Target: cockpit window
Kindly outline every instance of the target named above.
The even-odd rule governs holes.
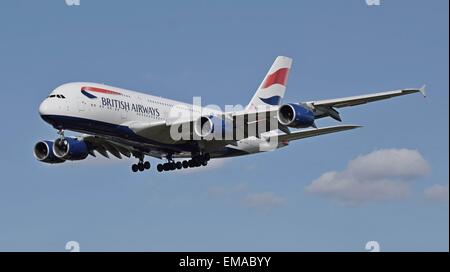
[[[55,98],[56,97],[57,98],[63,99],[67,98],[63,95],[57,94],[56,95],[54,94],[47,97],[50,98]]]

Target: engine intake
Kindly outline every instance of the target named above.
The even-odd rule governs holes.
[[[73,138],[69,138],[65,138],[56,140],[53,145],[54,155],[58,158],[64,160],[82,160],[86,158],[89,154],[89,149],[87,145],[84,141]]]
[[[278,111],[278,121],[283,125],[294,128],[306,128],[314,125],[315,118],[314,117],[314,113],[308,108],[298,104],[285,104],[280,107]]]
[[[33,150],[35,158],[40,161],[42,162],[54,164],[59,163],[63,163],[65,160],[59,158],[54,155],[53,148],[53,142],[49,141],[41,141],[37,143],[36,144]]]

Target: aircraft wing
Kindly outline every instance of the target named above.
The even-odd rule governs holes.
[[[329,116],[339,121],[341,121],[339,114],[334,108],[340,108],[359,105],[377,101],[387,99],[394,97],[399,96],[420,92],[425,98],[426,94],[425,85],[421,89],[404,89],[392,91],[376,93],[372,94],[355,96],[342,98],[322,100],[316,101],[307,102],[306,104],[311,106],[316,110],[315,115],[316,118],[320,118]]]
[[[290,141],[302,139],[327,134],[344,131],[353,129],[361,127],[362,126],[354,125],[342,125],[338,126],[332,126],[314,129],[301,130],[301,131],[292,132],[288,134],[280,134],[272,136],[270,137],[278,137],[278,141],[281,142],[290,142]]]
[[[138,157],[143,154],[146,155],[161,159],[165,156],[170,152],[176,152],[177,156],[187,156],[183,153],[176,149],[170,150],[160,146],[154,146],[144,143],[128,142],[118,139],[111,138],[107,136],[97,135],[85,135],[79,136],[89,145],[89,151],[90,155],[96,157],[96,152],[107,158],[110,158],[110,154],[119,159],[123,159],[123,156],[130,158],[132,156]]]
[[[112,154],[115,158],[121,159],[122,155],[126,157],[131,157],[133,149],[129,147],[121,145],[105,138],[97,136],[87,135],[80,136],[89,146],[90,154],[95,157],[97,155],[92,151],[96,151],[104,157],[109,158],[109,154]]]
[[[170,136],[170,131],[171,127],[167,123],[166,121],[162,121],[153,123],[149,123],[138,121],[133,121],[126,124],[134,133],[145,138],[152,139],[159,142],[164,142],[169,141],[166,143],[170,144],[174,143]]]

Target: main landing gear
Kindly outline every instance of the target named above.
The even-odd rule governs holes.
[[[58,134],[60,139],[63,140],[65,136],[64,135],[64,129],[60,128],[59,130],[58,128],[57,134]]]
[[[136,164],[133,164],[132,167],[132,171],[135,172],[142,172],[151,168],[150,162],[146,161],[144,163],[143,159],[139,159],[141,160]]]
[[[157,167],[158,172],[168,171],[179,170],[189,168],[194,168],[207,165],[209,160],[210,160],[210,156],[207,152],[206,154],[194,156],[191,160],[178,161],[176,162],[174,161],[170,158],[168,158],[168,162],[163,164],[158,164]]]

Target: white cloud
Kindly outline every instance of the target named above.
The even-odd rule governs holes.
[[[254,208],[262,208],[266,209],[268,208],[272,208],[283,205],[285,203],[285,199],[279,196],[278,196],[271,192],[266,192],[264,193],[253,193],[248,195],[244,198],[244,202],[247,207]]]
[[[410,182],[428,173],[429,171],[429,166],[422,156],[417,150],[403,149],[381,149],[365,155],[359,156],[348,163],[347,168],[340,172],[334,171],[325,173],[311,183],[306,189],[307,192],[335,199],[342,203],[352,205],[370,201],[379,201],[405,198],[410,193]]]
[[[449,187],[447,184],[446,186],[437,184],[427,188],[424,192],[425,198],[432,201],[440,202],[449,203]]]

